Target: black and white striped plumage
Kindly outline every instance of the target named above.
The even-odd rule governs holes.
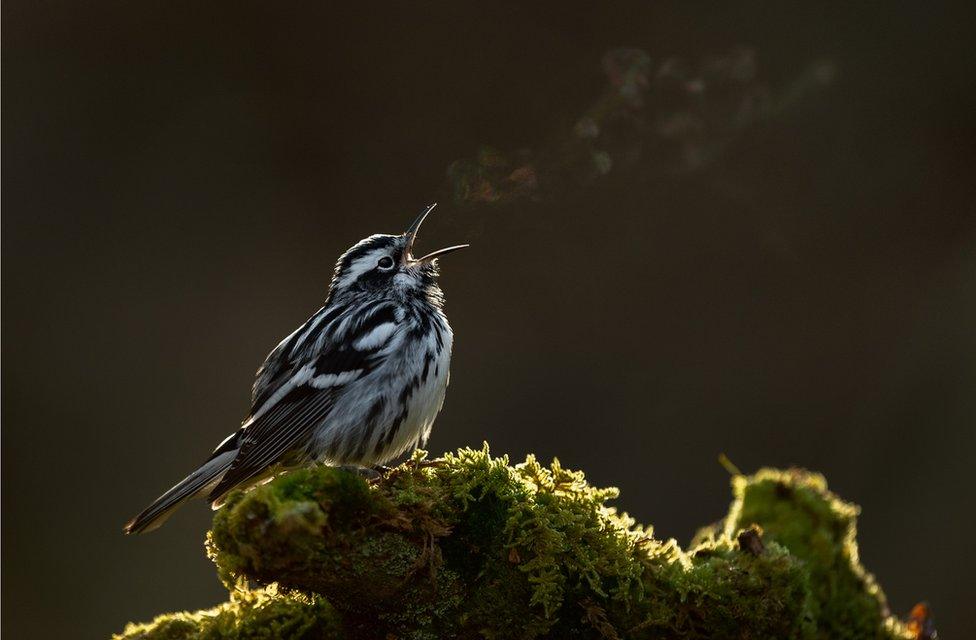
[[[442,311],[443,295],[437,284],[436,258],[465,245],[443,249],[416,259],[410,254],[418,231],[432,204],[403,235],[373,235],[361,241],[340,256],[325,305],[271,352],[258,372],[253,389],[251,412],[240,429],[222,442],[206,462],[124,526],[127,534],[155,529],[185,500],[202,495],[216,507],[232,489],[250,486],[273,475],[277,470],[318,462],[369,467],[381,465],[426,442],[436,416],[443,403],[448,380],[453,334]]]

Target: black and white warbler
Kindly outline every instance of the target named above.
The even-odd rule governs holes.
[[[240,429],[225,439],[205,462],[124,526],[125,533],[145,532],[159,527],[174,510],[191,497],[205,497],[216,508],[232,489],[254,485],[281,470],[319,462],[335,465],[379,466],[426,442],[447,390],[453,334],[442,309],[444,296],[437,284],[437,258],[468,245],[451,246],[414,259],[412,250],[421,224],[435,205],[430,205],[402,235],[373,235],[361,241],[340,256],[325,304],[272,351],[258,371],[253,388],[251,410]]]

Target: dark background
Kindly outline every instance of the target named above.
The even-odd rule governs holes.
[[[443,194],[446,166],[487,143],[505,149],[538,144],[590,94],[603,52],[618,45],[695,58],[742,44],[756,47],[762,76],[774,85],[787,81],[813,60],[827,57],[839,71],[833,84],[782,116],[748,131],[709,171],[674,177],[619,173],[555,199],[470,210],[443,202],[423,231],[422,249],[468,240],[474,247],[444,260],[442,281],[457,338],[451,390],[429,447],[435,452],[489,440],[495,453],[551,455],[624,492],[618,504],[664,536],[687,542],[696,527],[721,517],[729,499],[728,476],[715,459],[723,451],[742,469],[795,464],[825,472],[833,489],[861,505],[861,554],[900,614],[922,598],[931,601],[943,638],[963,638],[971,628],[974,453],[976,449],[976,255],[973,48],[963,12],[927,4],[809,4],[649,2],[578,7],[563,3],[451,3],[329,7],[247,3],[5,2],[3,6],[3,629],[12,638],[98,638],[162,611],[210,606],[226,597],[201,546],[211,513],[193,502],[154,535],[126,539],[121,523],[200,461],[244,417],[253,372],[269,349],[321,304],[336,255],[368,233],[401,231],[424,203]]]

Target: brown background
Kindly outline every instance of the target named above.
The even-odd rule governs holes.
[[[787,116],[751,131],[710,171],[673,180],[621,174],[553,201],[469,212],[443,203],[424,231],[423,248],[469,240],[474,248],[444,260],[443,283],[457,337],[451,391],[430,445],[435,452],[489,440],[496,453],[556,455],[600,483],[622,487],[621,507],[680,541],[725,512],[728,478],[715,459],[723,451],[742,468],[797,464],[826,472],[834,490],[862,505],[861,554],[901,613],[922,597],[932,602],[944,638],[962,638],[971,627],[974,451],[976,447],[976,223],[973,202],[973,47],[962,12],[936,5],[830,8],[809,4],[646,2],[577,9],[565,3],[473,3],[345,8],[258,3],[100,2],[71,3],[8,1],[3,12],[3,630],[12,638],[99,638],[161,611],[209,606],[224,597],[201,547],[210,513],[195,502],[154,535],[124,539],[120,524],[195,464],[242,419],[254,370],[269,349],[320,304],[336,255],[366,234],[397,231],[442,188],[446,164],[489,143],[505,148],[537,144],[587,96],[604,50],[623,45],[694,58],[741,44],[756,46],[765,78],[785,82],[813,59],[827,56],[840,70],[834,85]]]

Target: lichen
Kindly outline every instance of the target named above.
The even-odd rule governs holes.
[[[482,450],[463,449],[430,462],[420,454],[373,484],[345,470],[322,467],[292,472],[251,491],[232,495],[215,517],[207,548],[226,584],[237,591],[245,581],[278,587],[283,592],[248,591],[210,613],[166,615],[147,626],[129,626],[125,638],[209,638],[201,620],[221,620],[221,638],[252,638],[253,623],[272,602],[281,637],[297,637],[312,628],[323,638],[387,638],[418,640],[441,638],[722,638],[871,639],[908,637],[905,627],[889,616],[880,588],[858,561],[855,534],[856,508],[828,492],[823,477],[805,472],[765,470],[733,479],[735,499],[726,519],[703,530],[685,551],[673,540],[663,540],[606,504],[619,492],[590,485],[581,472],[567,470],[557,461],[546,467],[530,455],[521,465],[491,456],[486,445]],[[294,616],[295,628],[281,627]]]

